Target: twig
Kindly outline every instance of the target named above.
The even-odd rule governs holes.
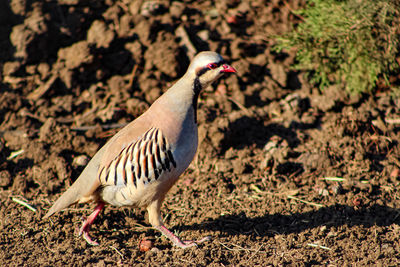
[[[254,184],[251,184],[250,187],[251,189],[258,193],[262,193],[263,192],[259,187]]]
[[[34,212],[36,212],[36,208],[33,207],[29,204],[21,200],[14,197],[12,197],[12,201],[13,201],[23,206],[24,206]]]
[[[29,94],[28,93],[27,99],[32,100],[37,100],[43,96],[51,87],[54,83],[58,77],[58,73],[53,73],[53,74],[48,81],[42,84],[34,91]]]
[[[136,75],[136,72],[138,68],[138,64],[136,64],[133,68],[133,69],[129,78],[128,87],[129,88],[131,88],[133,84],[133,81]]]
[[[312,243],[308,243],[310,244],[306,244],[309,246],[319,248],[326,250],[331,250],[331,248],[324,246]]]
[[[118,250],[118,249],[113,246],[108,246],[114,250],[124,259],[124,255],[119,251]]]
[[[24,116],[35,119],[43,123],[46,121],[46,118],[41,117],[33,114],[26,110],[27,109],[23,109],[20,111],[20,115],[23,116]]]
[[[322,180],[329,181],[333,181],[342,182],[347,180],[345,178],[337,177],[325,177],[323,178],[319,178]]]
[[[319,207],[319,208],[324,207],[324,205],[316,203],[311,202],[304,200],[301,199],[290,195],[288,195],[287,198],[296,200],[303,203],[314,206]]]
[[[281,196],[285,196],[289,195],[293,196],[298,194],[299,190],[290,190],[286,191],[278,193],[265,191],[266,194],[268,195],[279,196],[277,197]]]
[[[256,116],[258,115],[248,109],[237,101],[231,97],[227,97],[228,101],[229,100],[239,107],[239,108],[247,113],[247,115],[256,115]]]
[[[9,157],[7,157],[7,160],[10,160],[14,158],[23,153],[24,153],[24,149],[22,149],[20,150],[11,152]]]
[[[247,261],[249,262],[251,258],[252,259],[259,251],[260,253],[261,248],[265,245],[264,244],[260,244],[262,245],[251,255]]]
[[[391,124],[400,124],[400,118],[396,118],[390,119],[391,118],[386,118],[385,121],[386,123]]]
[[[220,244],[221,245],[227,249],[231,251],[244,251],[242,250],[247,251],[249,250],[245,249],[244,248],[239,246],[241,249],[234,249],[230,248],[223,243],[219,242]]]

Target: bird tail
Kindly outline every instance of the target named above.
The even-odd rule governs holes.
[[[79,197],[78,193],[75,189],[74,184],[57,200],[43,217],[42,219],[45,219],[49,217],[55,213],[60,211],[65,208],[77,202],[78,202]]]
[[[65,193],[64,192],[61,196],[53,205],[43,217],[45,219],[67,207],[78,202],[81,203],[88,202],[95,199],[94,193],[98,188],[100,186],[100,182],[97,178],[97,174],[102,156],[105,150],[104,146],[102,149],[98,151],[94,157],[91,160],[78,178]]]

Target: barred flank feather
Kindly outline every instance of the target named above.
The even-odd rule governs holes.
[[[125,185],[137,187],[138,182],[141,181],[145,184],[150,183],[158,179],[164,172],[172,170],[171,165],[176,169],[176,164],[169,146],[165,138],[160,130],[156,128],[151,128],[138,140],[123,149],[119,155],[107,166],[100,169],[98,175],[101,184],[105,186],[110,185]]]

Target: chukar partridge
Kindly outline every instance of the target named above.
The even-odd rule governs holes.
[[[79,233],[90,245],[98,245],[98,243],[91,239],[88,232],[95,219],[106,204],[117,206],[146,207],[149,214],[149,220],[152,226],[172,241],[174,245],[183,248],[195,246],[208,238],[197,241],[182,241],[164,226],[160,210],[161,205],[167,193],[191,162],[196,152],[198,144],[197,114],[197,101],[200,91],[208,86],[225,73],[236,73],[235,69],[226,63],[218,53],[208,51],[199,53],[192,61],[185,75],[151,105],[147,111],[123,128],[104,145],[94,156],[78,178],[66,192],[56,201],[43,218],[47,218],[53,214],[75,203],[97,202],[94,212],[84,221]]]

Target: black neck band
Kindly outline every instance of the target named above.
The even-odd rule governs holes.
[[[194,94],[192,102],[192,104],[194,112],[194,120],[196,124],[197,122],[197,105],[198,99],[200,92],[202,89],[201,83],[200,82],[199,77],[196,77],[194,81],[193,88]]]

